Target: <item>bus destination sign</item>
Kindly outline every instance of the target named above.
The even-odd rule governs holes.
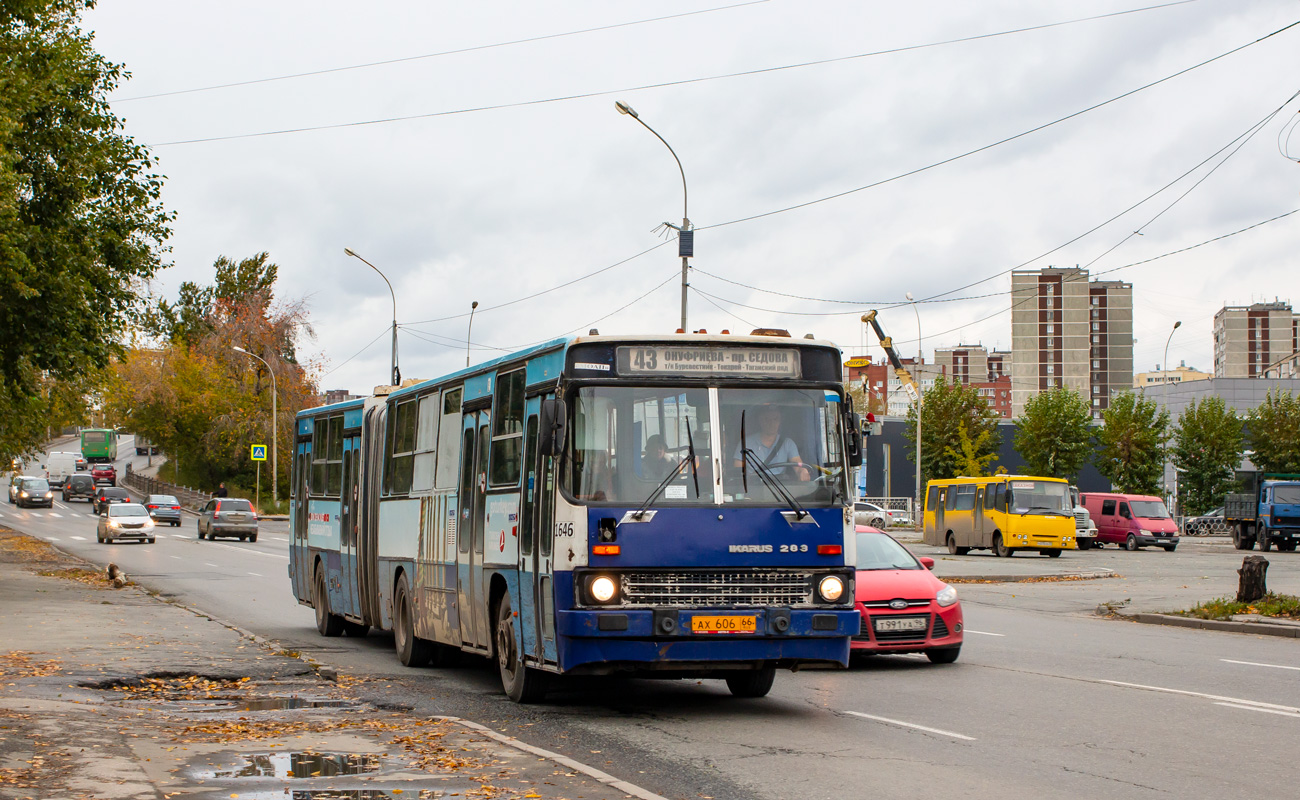
[[[667,345],[641,345],[617,347],[617,364],[620,375],[677,375],[770,377],[797,378],[801,376],[799,350],[792,348],[762,348],[758,347]]]

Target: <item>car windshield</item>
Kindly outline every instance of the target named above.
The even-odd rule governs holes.
[[[252,511],[252,507],[248,500],[242,499],[223,499],[218,501],[217,511]]]
[[[1072,514],[1073,506],[1069,498],[1068,484],[1055,482],[1030,480],[1011,480],[1008,484],[1008,506],[1012,512],[1020,514],[1047,511],[1058,511]]]
[[[891,537],[882,533],[862,532],[857,534],[857,570],[922,570],[921,564],[912,556],[910,552]]]
[[[1274,487],[1274,498],[1273,502],[1281,504],[1295,504],[1300,503],[1300,485],[1283,485]]]
[[[49,491],[49,485],[44,479],[37,479],[33,480],[25,480],[22,485],[23,490],[30,492],[35,492],[40,493]]]
[[[148,502],[152,504],[165,505],[177,505],[178,502],[176,498],[172,496],[158,495],[149,496]]]
[[[140,504],[117,504],[110,507],[108,511],[109,516],[114,517],[145,517],[149,516],[148,511]]]
[[[1169,519],[1170,515],[1164,503],[1160,501],[1148,501],[1136,500],[1129,503],[1133,516],[1146,519]]]

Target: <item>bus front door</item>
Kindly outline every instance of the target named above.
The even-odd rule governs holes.
[[[945,509],[947,493],[952,490],[950,487],[942,486],[937,488],[937,496],[934,513],[935,525],[935,544],[942,545],[946,543],[946,534],[947,528],[945,520]]]
[[[311,595],[310,555],[307,546],[307,541],[311,463],[310,443],[304,442],[298,444],[295,456],[293,498],[293,523],[291,551],[291,558],[294,566],[293,575],[295,596],[300,599],[308,599]]]
[[[526,444],[522,538],[520,550],[520,613],[522,646],[526,663],[537,665],[556,662],[552,576],[552,548],[554,497],[554,458],[538,451],[539,419],[540,402],[554,395],[529,399],[525,437]]]
[[[488,611],[486,607],[485,582],[482,566],[484,541],[488,448],[490,437],[490,412],[466,412],[463,416],[463,434],[462,471],[459,500],[457,585],[461,638],[464,647],[481,652],[490,651]]]
[[[980,547],[988,546],[985,543],[991,532],[987,527],[987,519],[984,514],[984,497],[986,489],[982,486],[977,486],[972,517],[971,535],[968,542],[963,543],[967,546]]]
[[[353,616],[359,615],[359,564],[357,556],[357,535],[360,507],[359,459],[360,449],[360,433],[345,437],[342,465],[340,504],[340,548],[342,579],[342,613]]]

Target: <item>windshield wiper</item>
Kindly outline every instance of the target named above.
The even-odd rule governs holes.
[[[1041,511],[1065,517],[1073,518],[1073,514],[1064,512],[1060,510],[1047,507],[1036,506],[1034,507],[1030,507],[1020,513],[1021,517],[1033,511]]]
[[[749,456],[753,456],[755,472],[770,490],[788,504],[796,516],[796,520],[801,520],[809,514],[797,501],[780,480],[771,470],[751,449],[744,447],[742,442],[742,469]]]
[[[680,475],[685,466],[690,463],[696,496],[697,500],[700,495],[698,477],[698,469],[696,465],[695,451],[689,421],[687,419],[686,426],[688,441],[688,451],[686,455],[655,489],[639,508],[631,515],[633,519],[640,520],[666,487],[670,483]]]

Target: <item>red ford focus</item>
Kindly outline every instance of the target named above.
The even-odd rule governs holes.
[[[889,535],[870,527],[857,526],[856,606],[861,614],[860,633],[852,639],[851,653],[856,656],[889,653],[924,652],[933,663],[952,663],[958,658],[963,640],[963,617],[956,589],[932,575],[933,558],[918,559]]]

